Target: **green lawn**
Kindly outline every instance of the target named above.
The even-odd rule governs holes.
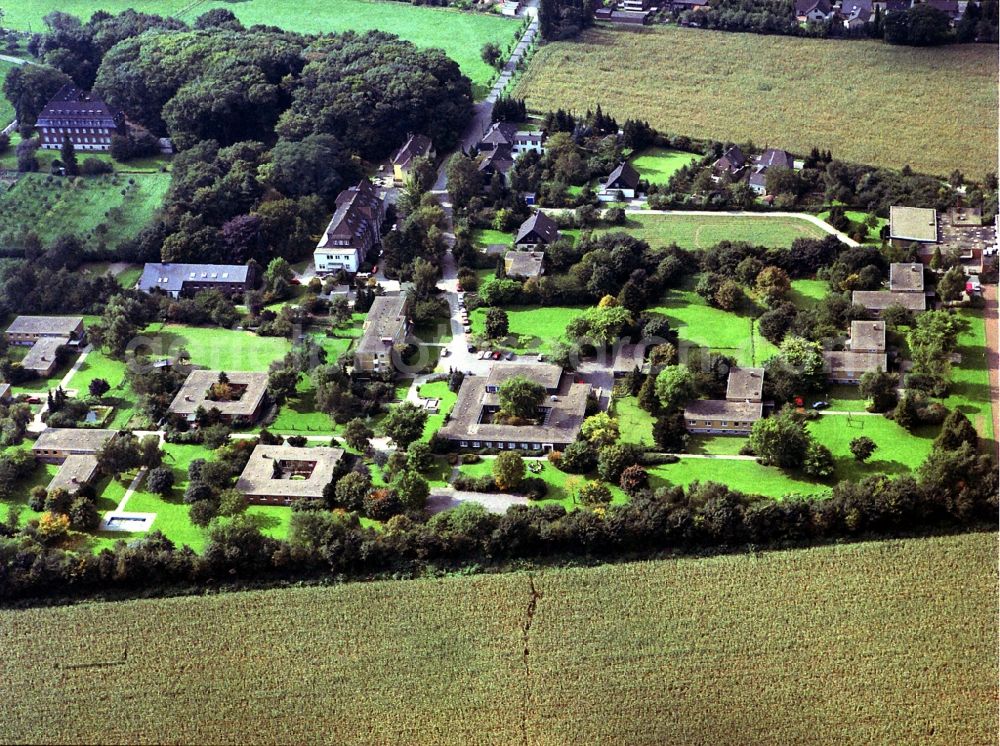
[[[498,244],[508,246],[512,246],[514,238],[514,234],[490,229],[474,229],[472,232],[472,240],[475,245],[484,248],[490,245],[494,245]]]
[[[624,226],[602,229],[598,232],[623,230],[647,242],[654,248],[664,247],[674,243],[683,248],[692,249],[702,249],[710,247],[724,240],[745,242],[772,247],[789,247],[794,239],[802,237],[821,238],[827,234],[813,224],[798,218],[780,218],[759,216],[681,215],[641,214],[632,213]]]
[[[232,10],[247,27],[256,24],[276,25],[292,32],[325,33],[352,30],[362,32],[375,29],[391,32],[420,46],[441,48],[459,64],[465,74],[482,88],[494,77],[495,71],[481,60],[480,51],[484,43],[492,41],[504,48],[512,41],[518,24],[509,19],[494,15],[425,7],[397,2],[372,2],[365,0],[306,0],[278,3],[267,0],[243,0],[237,3],[215,0],[192,2],[188,0],[148,0],[137,5],[133,0],[35,0],[5,5],[5,26],[16,29],[39,31],[43,27],[42,19],[47,13],[57,10],[79,16],[85,20],[98,8],[115,14],[133,6],[144,12],[178,16],[189,24],[207,10],[220,7]]]
[[[631,157],[630,161],[643,178],[653,184],[666,184],[672,175],[683,167],[699,159],[697,154],[664,148],[649,148]]]
[[[290,341],[282,337],[261,337],[251,332],[208,327],[191,327],[172,324],[157,324],[150,325],[144,332],[150,337],[151,354],[158,356],[175,355],[182,348],[186,349],[193,364],[204,366],[214,370],[237,371],[267,371],[270,363],[283,357],[290,348]]]
[[[159,154],[152,156],[134,159],[125,163],[116,162],[107,152],[97,152],[77,151],[77,159],[81,164],[84,159],[93,158],[113,165],[116,171],[123,175],[148,174],[164,173],[169,170],[172,156]],[[39,173],[48,174],[53,161],[61,158],[60,152],[56,150],[38,149],[35,154],[39,164]],[[11,148],[5,153],[0,155],[0,168],[16,169],[16,146],[22,139],[16,131],[11,134]]]
[[[19,246],[27,229],[35,231],[43,243],[49,243],[62,234],[71,233],[80,237],[89,246],[114,248],[125,240],[133,238],[161,206],[170,181],[170,175],[165,173],[66,178],[35,173],[26,175],[10,190],[0,193],[0,242],[12,246]]]
[[[654,418],[647,412],[639,407],[636,396],[628,396],[615,401],[612,414],[618,419],[622,441],[649,446],[653,446],[653,426]]]
[[[816,306],[829,294],[829,285],[825,280],[807,279],[792,280],[792,289],[789,300],[801,310],[807,310]]]
[[[444,423],[445,416],[450,413],[457,400],[457,394],[449,389],[446,380],[422,385],[417,393],[424,398],[440,398],[440,405],[438,413],[430,415],[425,426],[422,441],[429,441],[431,437]]]
[[[574,495],[579,486],[589,479],[596,479],[596,474],[584,475],[575,475],[564,472],[554,467],[545,460],[538,460],[542,467],[542,471],[538,473],[526,472],[527,476],[538,477],[544,480],[549,486],[549,490],[545,498],[531,503],[536,505],[559,504],[569,511],[579,506]],[[460,472],[474,476],[480,476],[492,473],[493,457],[488,457],[478,464],[464,465],[460,468]],[[621,504],[627,501],[625,493],[615,485],[609,485],[613,496],[612,504]]]
[[[962,357],[961,363],[953,366],[951,391],[943,403],[950,408],[959,408],[973,423],[982,437],[992,440],[997,436],[993,431],[993,420],[991,415],[988,371],[986,357],[985,325],[982,310],[962,309],[958,312],[969,321],[970,329],[960,336],[958,352]]]
[[[874,228],[869,228],[866,240],[867,243],[880,243],[880,234],[881,228],[889,224],[888,219],[876,216],[876,224]],[[868,217],[868,213],[862,211],[852,210],[846,210],[844,214],[851,221],[857,223],[863,223]],[[830,210],[825,210],[816,216],[827,222],[830,214]]]
[[[77,390],[79,397],[88,396],[88,387],[91,381],[98,378],[106,380],[112,387],[104,397],[106,402],[116,408],[115,417],[109,426],[115,428],[124,427],[132,415],[136,397],[125,379],[126,367],[124,362],[111,359],[105,353],[95,349],[90,352],[81,364],[79,369],[69,381],[69,387]]]
[[[925,460],[931,450],[938,427],[920,428],[914,434],[882,416],[861,415],[849,418],[839,415],[825,415],[819,419],[809,422],[807,427],[814,436],[831,450],[836,460],[835,481],[847,479],[856,481],[866,476],[880,473],[892,476],[912,472]],[[852,439],[862,436],[870,437],[878,445],[878,449],[867,463],[859,464],[850,453],[849,446]]]
[[[775,467],[764,467],[752,460],[736,460],[693,458],[682,458],[678,463],[656,467],[650,470],[651,483],[653,487],[682,485],[686,486],[696,481],[704,482],[711,481],[722,483],[735,490],[777,498],[792,494],[813,495],[823,494],[829,490],[828,485],[792,476]]]
[[[777,353],[777,348],[758,333],[754,319],[747,315],[740,315],[709,306],[705,300],[694,291],[695,279],[691,278],[683,289],[671,289],[666,292],[659,306],[649,309],[667,316],[672,327],[678,330],[681,343],[710,349],[732,356],[742,365],[759,365]]]
[[[513,306],[505,309],[508,315],[510,335],[503,342],[503,346],[519,354],[530,354],[547,353],[552,350],[552,344],[564,336],[567,325],[582,312],[585,307],[581,306],[547,307],[521,307]],[[474,333],[484,333],[486,308],[480,308],[470,312],[470,322]]]

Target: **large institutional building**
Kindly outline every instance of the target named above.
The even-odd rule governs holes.
[[[90,151],[106,151],[110,149],[112,135],[126,135],[127,128],[124,116],[121,112],[113,110],[102,100],[71,85],[66,85],[50,100],[38,117],[36,127],[40,135],[41,149],[60,150],[67,136],[77,150]]]

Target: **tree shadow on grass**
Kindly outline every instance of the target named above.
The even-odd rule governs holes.
[[[262,531],[278,527],[281,523],[280,519],[268,514],[260,514],[250,513],[249,516],[256,527]]]

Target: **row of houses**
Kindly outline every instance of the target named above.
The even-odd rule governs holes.
[[[840,23],[848,30],[860,29],[874,20],[876,9],[883,14],[910,10],[917,1],[935,8],[948,16],[952,24],[958,23],[964,13],[968,2],[964,0],[843,0],[837,3],[826,0],[795,0],[795,11],[797,20],[802,23],[820,23],[829,22]]]

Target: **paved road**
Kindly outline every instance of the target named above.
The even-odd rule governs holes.
[[[33,64],[37,64],[29,60],[25,59],[8,55],[0,54],[0,61],[8,62],[16,65]]]
[[[985,300],[986,356],[989,375],[989,388],[994,430],[994,439],[1000,441],[1000,320],[998,320],[998,285],[983,285],[983,296]]]

